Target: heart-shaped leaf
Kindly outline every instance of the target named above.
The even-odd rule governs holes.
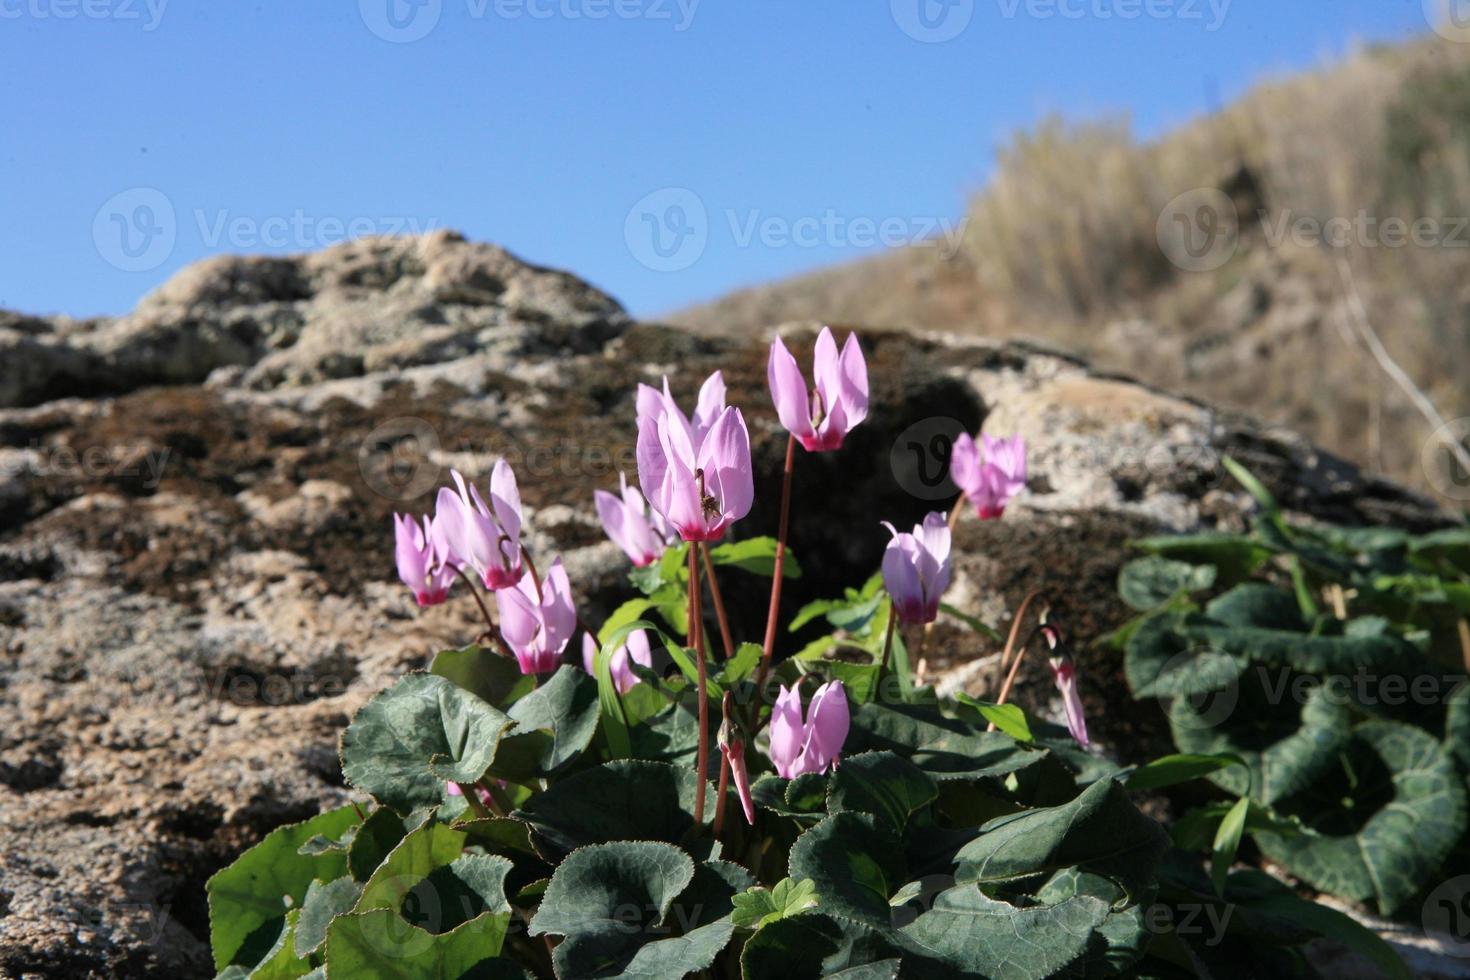
[[[1148,556],[1126,564],[1119,575],[1119,592],[1124,601],[1138,611],[1147,612],[1163,605],[1178,596],[1209,590],[1214,584],[1217,571],[1213,565],[1197,565],[1156,556]]]
[[[853,919],[881,928],[890,927],[892,918],[889,900],[907,878],[901,843],[894,834],[879,824],[876,818],[864,813],[842,812],[828,817],[801,835],[793,846],[788,859],[789,875],[795,879],[812,879],[822,912]]]
[[[1354,900],[1375,900],[1382,914],[1389,915],[1424,886],[1432,882],[1467,826],[1465,782],[1441,743],[1418,728],[1393,722],[1366,722],[1354,729],[1351,743],[1337,756],[1335,770],[1277,806],[1281,811],[1298,815],[1312,832],[1293,837],[1264,834],[1254,835],[1262,851],[1323,891]]]
[[[486,946],[487,925],[477,918],[439,936],[409,923],[388,909],[375,909],[364,912],[339,916],[331,921],[326,944],[326,966],[330,977],[382,977],[397,980],[438,980],[451,977],[463,980],[530,980],[530,974],[516,962],[496,957]]]
[[[584,845],[620,840],[680,842],[694,825],[693,812],[697,775],[686,768],[642,760],[618,760],[570,776],[553,784],[547,791],[532,799],[524,810],[514,814],[532,827],[538,841],[552,854],[565,854]],[[706,792],[713,798],[712,787]]]
[[[753,980],[780,977],[786,980],[821,980],[840,977],[844,980],[896,980],[902,949],[881,931],[857,922],[816,913],[808,913],[774,922],[762,928],[746,942],[741,956],[742,978]]]
[[[403,813],[442,802],[445,781],[472,784],[484,776],[493,761],[502,737],[513,723],[509,717],[480,698],[440,676],[415,672],[404,677],[361,708],[342,737],[341,750],[344,776],[353,785],[373,795],[381,803]]]
[[[338,839],[359,822],[356,808],[349,805],[320,815],[307,821],[278,828],[207,882],[211,943],[217,971],[231,964],[254,966],[274,947],[285,927],[287,900],[299,906],[314,880],[333,880],[346,873],[347,857],[341,850],[329,850],[312,856],[299,853],[302,845],[316,836]]]
[[[845,750],[850,753],[868,750],[889,751],[906,758],[934,779],[974,779],[1003,776],[1035,764],[1045,757],[1045,751],[1017,743],[1015,739],[998,732],[989,732],[960,720],[946,717],[933,707],[924,705],[889,705],[873,703],[861,705],[853,712],[850,731]]]
[[[903,833],[912,814],[932,802],[938,795],[938,785],[919,768],[892,752],[868,752],[844,759],[831,779],[827,800],[828,812],[856,811],[874,815],[887,827],[899,834]]]
[[[1164,829],[1138,811],[1116,780],[1108,779],[1093,784],[1073,801],[1059,807],[1031,809],[994,820],[982,827],[980,835],[958,852],[956,879],[961,882],[1023,885],[1030,880],[1039,884],[1057,872],[1074,866],[1116,882],[1130,900],[1145,890],[1152,880],[1154,866],[1170,845]]]

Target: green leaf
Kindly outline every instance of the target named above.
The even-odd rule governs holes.
[[[563,935],[553,954],[558,976],[645,978],[651,980],[681,976],[707,968],[734,933],[729,914],[733,890],[717,869],[695,865],[687,854],[670,844],[625,840],[579,848],[560,863],[530,924],[529,935]]]
[[[1125,676],[1135,698],[1171,698],[1203,694],[1228,688],[1235,683],[1244,665],[1236,658],[1192,638],[1188,629],[1194,624],[1207,622],[1198,614],[1169,609],[1165,609],[1144,619],[1130,635],[1125,646]]]
[[[386,908],[338,916],[327,931],[326,962],[330,977],[367,977],[400,980],[438,980],[451,977],[460,980],[531,980],[524,968],[510,960],[497,958],[485,947],[486,919],[495,918],[488,913],[439,936],[414,926]]]
[[[504,708],[535,688],[536,677],[522,673],[515,661],[492,649],[473,646],[461,649],[442,651],[436,655],[430,667],[430,673],[443,677],[495,707]]]
[[[1227,879],[1239,848],[1251,805],[1250,797],[1243,797],[1231,807],[1220,824],[1213,843],[1211,872],[1216,894],[1223,897]]]
[[[1221,581],[1232,582],[1242,580],[1258,569],[1276,553],[1273,549],[1246,535],[1207,532],[1197,534],[1148,538],[1133,542],[1136,547],[1148,553],[1194,565],[1211,565],[1216,567]]]
[[[770,889],[759,886],[752,887],[733,897],[732,921],[736,927],[756,930],[782,919],[794,916],[819,904],[814,883],[808,879],[797,882],[789,877],[783,879]]]
[[[937,798],[938,787],[934,780],[909,761],[891,752],[881,751],[865,753],[845,758],[830,780],[827,802],[829,812],[855,811],[874,815],[885,826],[901,835],[908,825],[911,816]]]
[[[1215,583],[1217,573],[1214,565],[1197,565],[1153,555],[1129,562],[1119,573],[1118,590],[1125,602],[1137,611],[1147,612],[1168,603],[1180,596],[1209,590]]]
[[[1021,745],[1013,738],[999,732],[986,732],[959,720],[945,717],[932,707],[923,705],[887,705],[874,703],[860,705],[853,711],[850,732],[844,751],[885,750],[906,757],[934,779],[974,779],[1003,776],[1035,764],[1045,757],[1045,751]]]
[[[292,908],[285,917],[285,926],[275,944],[261,961],[247,976],[253,980],[296,980],[311,972],[311,964],[297,954],[293,940],[302,912]]]
[[[757,669],[763,657],[763,648],[758,644],[746,642],[739,645],[733,657],[723,663],[717,674],[717,680],[723,688],[732,689],[739,683],[752,677]]]
[[[1201,778],[1222,769],[1235,765],[1243,767],[1247,765],[1243,759],[1231,753],[1212,754],[1178,754],[1162,757],[1136,769],[1125,779],[1125,787],[1131,791],[1147,791],[1171,786]]]
[[[1296,700],[1298,676],[1285,672],[1275,675],[1254,667],[1231,692],[1198,705],[1181,697],[1171,705],[1169,716],[1176,745],[1185,752],[1206,755],[1236,755],[1245,761],[1246,768],[1224,768],[1210,774],[1211,781],[1235,795],[1247,794],[1268,805],[1303,789],[1332,764],[1336,754],[1348,741],[1351,716],[1341,698],[1326,686],[1308,686],[1304,703]]]
[[[1236,899],[1248,911],[1278,916],[1356,951],[1379,968],[1387,980],[1411,980],[1412,974],[1392,946],[1377,933],[1340,911],[1303,899],[1282,888],[1262,897],[1247,901]]]
[[[824,980],[829,977],[847,980],[896,980],[902,950],[879,930],[853,921],[834,918],[814,911],[803,915],[779,920],[762,928],[746,941],[740,958],[743,980]]]
[[[888,900],[906,880],[907,872],[899,839],[870,815],[851,812],[840,812],[826,818],[802,834],[791,848],[788,860],[788,873],[792,878],[812,880],[822,911],[882,928],[890,927],[892,916]]]
[[[1311,832],[1294,838],[1260,833],[1254,837],[1264,853],[1319,889],[1355,901],[1375,900],[1382,914],[1391,915],[1418,890],[1435,881],[1443,863],[1467,828],[1465,782],[1441,743],[1421,730],[1405,724],[1373,721],[1355,727],[1351,743],[1339,754],[1337,770],[1277,806],[1285,813],[1299,815]]]
[[[597,730],[599,718],[599,693],[597,681],[579,667],[563,664],[551,678],[510,706],[509,717],[516,722],[516,728],[503,738],[492,772],[517,782],[546,777],[581,754],[591,742]]]
[[[319,835],[335,840],[358,822],[356,810],[350,805],[320,815],[308,821],[277,828],[230,865],[210,878],[205,888],[208,896],[211,946],[217,971],[231,964],[254,966],[274,947],[285,928],[287,901],[299,906],[315,879],[333,880],[346,872],[347,857],[342,851],[329,851],[316,855],[303,855],[298,852],[304,843]]]
[[[1050,907],[1021,908],[987,897],[976,884],[970,883],[947,889],[936,896],[932,907],[900,931],[905,943],[916,951],[966,973],[1001,980],[1039,980],[1056,975],[1085,952],[1094,934],[1109,917],[1108,903],[1088,896],[1079,896]]]
[[[598,632],[597,638],[600,644],[604,644],[622,629],[636,623],[643,618],[644,614],[656,606],[649,598],[634,598],[624,602],[605,620]]]
[[[1168,836],[1159,825],[1138,811],[1115,780],[1107,779],[1090,785],[1075,799],[1063,806],[1027,810],[991,821],[981,828],[981,835],[961,849],[957,856],[957,881],[976,881],[986,885],[1042,880],[1063,869],[1076,867],[1114,881],[1130,899],[1144,892],[1152,879],[1154,866],[1169,846]]]
[[[979,700],[962,692],[955,695],[957,702],[973,708],[989,723],[994,725],[1001,732],[1020,742],[1029,743],[1035,740],[1024,710],[1014,704],[996,704]]]
[[[379,802],[402,813],[442,801],[444,782],[475,783],[490,769],[503,734],[513,725],[510,718],[483,700],[442,677],[415,672],[404,677],[361,708],[342,737],[343,774],[351,784],[373,795]]]
[[[697,776],[690,768],[643,760],[619,760],[571,775],[557,782],[514,815],[530,824],[538,840],[554,853],[564,854],[584,845],[627,839],[678,842],[694,827],[693,812]],[[707,798],[715,798],[711,787]]]
[[[357,830],[348,851],[348,867],[353,879],[359,882],[365,882],[409,830],[403,818],[390,808],[378,807],[370,814]]]
[[[824,815],[827,776],[820,774],[806,774],[794,780],[788,780],[770,773],[758,776],[751,788],[752,797],[756,805],[780,815],[801,820],[818,820]]]
[[[716,566],[733,566],[745,571],[767,577],[774,576],[777,541],[770,537],[758,537],[719,545],[709,548],[710,559]],[[788,544],[783,559],[783,579],[793,580],[801,578],[801,568]]]
[[[978,618],[965,613],[948,603],[940,603],[940,611],[962,622],[972,630],[980,634],[995,643],[1004,643],[1004,637],[996,630]]]
[[[480,923],[479,932],[486,951],[493,955],[499,954],[512,911],[505,893],[505,879],[513,864],[505,857],[464,852],[469,834],[439,823],[429,823],[408,834],[363,887],[355,912],[363,912],[380,907],[400,914],[405,920],[435,935],[448,932],[473,919]]]
[[[324,944],[328,926],[335,916],[352,910],[361,894],[362,886],[350,876],[346,875],[325,883],[319,880],[313,882],[306,893],[295,929],[294,948],[297,956],[304,958],[315,952]]]
[[[1267,514],[1276,514],[1280,512],[1279,504],[1263,483],[1241,464],[1229,456],[1222,457],[1222,463],[1227,470],[1248,492]]]

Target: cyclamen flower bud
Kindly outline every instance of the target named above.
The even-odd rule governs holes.
[[[1083,747],[1087,747],[1089,743],[1086,721],[1078,688],[1074,661],[1062,640],[1060,632],[1052,625],[1043,623],[1040,631],[1050,651],[1049,666],[1062,699],[1068,728],[1074,739]]]

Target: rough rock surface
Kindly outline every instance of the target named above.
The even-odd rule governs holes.
[[[718,339],[632,322],[613,300],[567,274],[530,267],[501,250],[441,233],[418,239],[368,239],[299,258],[217,258],[185,271],[120,320],[79,323],[0,315],[0,475],[0,857],[0,976],[209,976],[204,880],[270,828],[346,799],[334,746],[351,713],[379,687],[474,633],[474,606],[465,599],[420,612],[393,579],[389,513],[425,510],[452,465],[483,481],[497,455],[509,456],[519,473],[535,552],[563,554],[589,619],[618,602],[625,562],[596,524],[590,492],[633,470],[633,384],[667,374],[682,397],[718,366],[750,422],[758,467],[757,506],[741,533],[773,530],[784,441],[765,392],[765,338]],[[1032,586],[1043,586],[1083,649],[1084,692],[1104,740],[1147,753],[1160,724],[1130,704],[1114,665],[1087,644],[1126,617],[1112,590],[1130,538],[1155,531],[1240,526],[1250,502],[1223,479],[1220,456],[1238,456],[1298,512],[1343,521],[1434,527],[1443,519],[1429,502],[1360,474],[1297,439],[1027,347],[888,332],[866,336],[875,411],[842,454],[798,459],[793,546],[809,573],[787,593],[789,608],[867,578],[885,541],[879,518],[910,523],[949,502],[935,482],[936,450],[958,426],[1023,432],[1032,449],[1031,490],[1000,523],[961,522],[954,602],[997,625]],[[945,628],[933,638],[930,668],[951,684],[984,685],[987,648],[971,636]],[[763,616],[762,594],[729,585],[735,629],[754,638]],[[1051,712],[1045,678],[1027,677],[1018,695]]]

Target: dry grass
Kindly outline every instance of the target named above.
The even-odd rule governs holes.
[[[931,249],[910,249],[727,297],[671,319],[717,330],[759,329],[781,320],[803,318],[1035,337],[1094,358],[1100,364],[1298,428],[1344,456],[1416,486],[1430,487],[1419,456],[1430,429],[1399,389],[1384,377],[1350,327],[1336,259],[1345,254],[1384,345],[1449,419],[1470,415],[1470,226],[1458,227],[1470,214],[1470,46],[1435,39],[1360,51],[1319,71],[1263,83],[1235,104],[1152,143],[1135,142],[1124,119],[1079,123],[1050,118],[1001,149],[994,179],[972,202],[964,250],[948,261]],[[1203,187],[1222,189],[1234,200],[1242,231],[1235,257],[1213,272],[1185,272],[1170,264],[1156,238],[1159,215],[1177,195]],[[1279,236],[1299,221],[1357,220],[1361,214],[1381,223],[1341,247]],[[1438,245],[1385,245],[1381,221],[1432,219]]]

